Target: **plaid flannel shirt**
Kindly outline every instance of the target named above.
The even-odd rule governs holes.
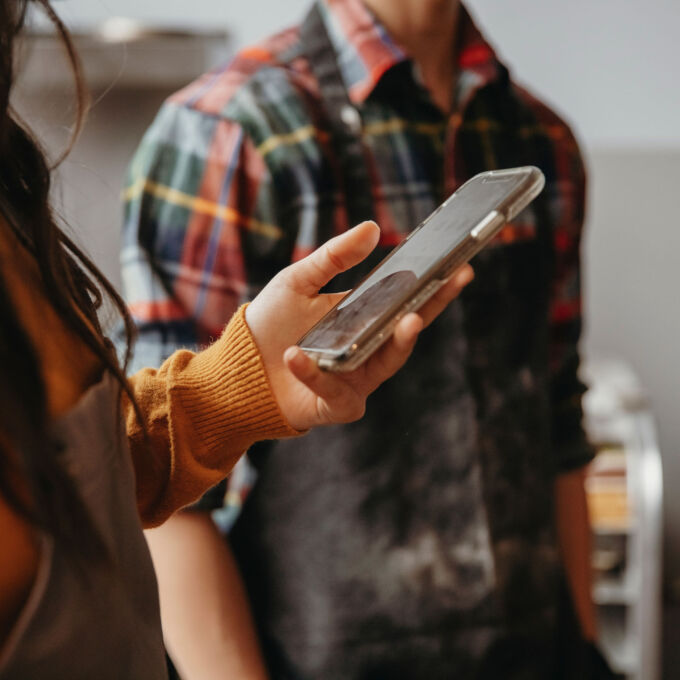
[[[331,170],[335,164],[315,81],[299,45],[299,31],[295,27],[238,53],[229,64],[205,75],[166,101],[131,162],[125,193],[125,216],[121,259],[125,295],[139,332],[132,369],[158,364],[178,347],[200,348],[219,335],[227,319],[241,303],[253,297],[279,269],[303,257],[328,238],[348,228],[342,185]],[[386,249],[398,244],[425,216],[478,169],[494,169],[503,163],[498,141],[505,134],[503,112],[493,110],[481,94],[508,74],[463,9],[457,54],[454,112],[446,116],[432,104],[406,54],[358,0],[329,0],[320,3],[351,101],[359,111],[377,221],[381,229],[380,246]],[[550,291],[550,383],[557,470],[565,470],[585,464],[591,455],[580,429],[582,386],[576,377],[581,311],[579,276],[579,247],[584,215],[585,176],[577,144],[566,123],[522,88],[512,84],[512,92],[531,115],[517,130],[521,139],[538,141],[542,156],[538,162],[546,176],[545,201],[551,218],[554,262]],[[499,248],[535,237],[535,215],[529,208],[512,224],[506,225],[491,247]]]

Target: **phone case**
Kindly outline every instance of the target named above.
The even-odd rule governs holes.
[[[355,291],[386,263],[401,248],[422,229],[426,229],[428,225],[439,212],[445,210],[452,198],[466,186],[474,182],[486,183],[513,179],[522,180],[515,192],[500,202],[470,229],[463,240],[449,253],[425,279],[419,281],[417,286],[407,292],[404,297],[394,309],[387,308],[378,321],[358,334],[346,351],[339,353],[304,345],[306,338],[330,317],[332,310],[311,329],[298,343],[307,354],[313,357],[322,369],[337,372],[348,372],[356,369],[372,354],[389,339],[398,321],[407,313],[418,310],[435,294],[452,273],[476,255],[498,232],[508,222],[521,212],[540,192],[544,185],[544,177],[540,170],[532,166],[492,171],[479,174],[469,180],[441,205],[355,287]]]

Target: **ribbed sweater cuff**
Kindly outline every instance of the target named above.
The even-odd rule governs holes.
[[[178,382],[170,388],[180,400],[182,409],[199,441],[210,450],[222,450],[226,441],[245,449],[257,440],[297,436],[302,434],[288,424],[275,399],[259,352],[245,320],[245,310],[247,305],[243,305],[232,318],[219,340],[207,349],[193,356],[191,360],[178,375]]]

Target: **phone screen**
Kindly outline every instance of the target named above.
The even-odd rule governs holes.
[[[399,246],[356,288],[349,294],[298,343],[304,348],[326,350],[338,355],[344,353],[360,334],[396,306],[403,304],[406,291],[417,288],[420,280],[443,261],[449,253],[464,241],[474,227],[514,192],[521,180],[516,176],[500,176],[469,181],[449,198],[442,207],[429,216],[412,234],[410,238]]]

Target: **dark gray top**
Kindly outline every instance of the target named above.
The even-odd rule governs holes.
[[[59,544],[44,535],[41,540],[41,558],[37,577],[29,598],[0,655],[0,676],[4,680],[50,679],[89,680],[125,679],[164,680],[167,676],[162,640],[156,579],[137,511],[133,467],[120,415],[117,385],[107,372],[102,381],[86,392],[74,408],[54,424],[53,434],[60,445],[66,468],[72,476],[95,525],[112,556],[106,564],[83,567],[68,556]]]

